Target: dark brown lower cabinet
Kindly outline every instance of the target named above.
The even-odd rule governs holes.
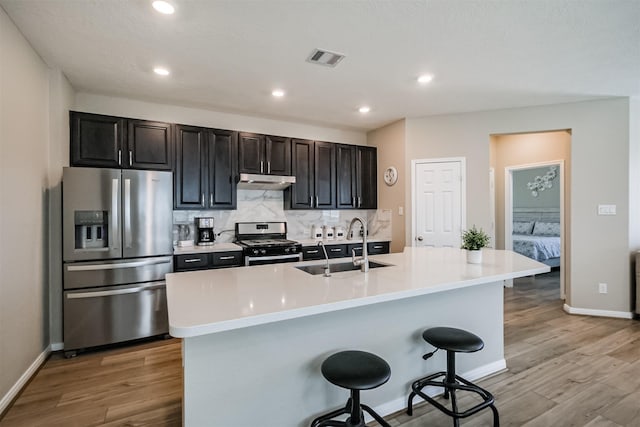
[[[174,255],[174,268],[176,272],[223,268],[242,266],[242,251],[226,251],[224,252],[219,252],[192,254],[178,255]]]

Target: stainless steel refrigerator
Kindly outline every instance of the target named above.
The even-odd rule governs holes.
[[[64,350],[70,356],[80,349],[168,333],[165,282],[165,274],[172,271],[172,172],[68,167],[63,172],[63,307]]]

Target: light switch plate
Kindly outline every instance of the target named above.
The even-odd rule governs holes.
[[[616,210],[617,206],[615,205],[609,205],[602,204],[598,205],[598,215],[616,215]]]

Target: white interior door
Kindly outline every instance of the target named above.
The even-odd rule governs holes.
[[[413,235],[414,246],[448,247],[459,247],[463,221],[463,159],[458,159],[440,161],[434,160],[414,161],[414,209],[413,216],[414,220]]]

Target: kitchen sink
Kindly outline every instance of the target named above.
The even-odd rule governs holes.
[[[354,266],[350,260],[349,262],[333,263],[329,265],[331,274],[341,272],[349,271],[360,270],[360,266]],[[319,264],[300,266],[294,267],[296,268],[310,274],[315,275],[324,274],[325,263]],[[369,269],[391,266],[390,264],[384,264],[373,261],[369,261]]]

